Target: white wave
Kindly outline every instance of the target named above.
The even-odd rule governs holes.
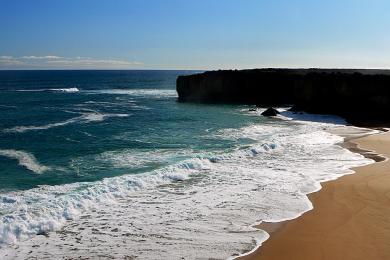
[[[65,92],[70,93],[79,92],[80,90],[78,88],[74,87],[70,88],[63,88],[53,89],[49,89],[50,91],[54,91]]]
[[[287,120],[292,120],[295,122],[300,122],[308,124],[323,124],[329,126],[337,125],[342,126],[348,125],[345,119],[341,117],[335,115],[321,114],[311,114],[304,112],[298,112],[290,111],[288,107],[278,107],[277,109],[280,113],[276,118]],[[244,108],[239,110],[242,112],[247,113],[254,116],[258,116],[267,109],[265,108],[256,108],[256,110],[248,110],[248,108]]]
[[[159,185],[177,181],[182,181],[188,179],[191,174],[196,173],[192,165],[197,164],[196,169],[201,169],[200,159],[194,159],[182,164],[170,166],[161,170],[157,170],[150,174],[143,174],[138,176],[128,175],[104,180],[93,183],[77,183],[58,186],[43,186],[23,192],[16,192],[5,195],[0,194],[0,211],[2,214],[0,217],[0,246],[6,244],[10,244],[25,240],[35,235],[58,230],[69,220],[76,219],[82,213],[92,208],[96,208],[104,202],[114,203],[117,199],[125,197],[136,191],[147,188],[149,189]],[[19,151],[13,151],[14,153],[19,154]]]
[[[311,114],[303,112],[294,112],[287,110],[283,111],[281,111],[280,115],[277,117],[284,119],[293,120],[296,122],[303,122],[311,124],[315,124],[316,123],[321,124],[325,124],[328,126],[339,125],[343,126],[348,124],[347,123],[345,119],[338,116],[332,115]]]
[[[16,150],[10,149],[4,149],[6,150],[1,149],[0,152],[0,156],[8,157],[9,158],[18,160],[19,164],[20,165],[37,174],[41,174],[46,171],[50,169],[51,168],[40,164],[39,164],[34,155],[30,153],[23,151]]]
[[[42,89],[22,89],[16,90],[14,91],[23,92],[46,92],[44,91],[60,92],[73,93],[81,91],[76,87],[72,87],[70,88],[60,88]]]
[[[135,168],[166,163],[174,161],[174,160],[183,159],[190,156],[192,154],[192,150],[175,150],[163,149],[147,150],[143,150],[123,149],[125,150],[108,151],[98,155],[93,159],[108,163],[119,168]]]
[[[259,146],[255,145],[250,148],[250,155],[256,156],[265,152],[271,152],[276,150],[278,146],[276,143],[264,143],[260,145]]]
[[[105,94],[124,95],[128,95],[140,97],[154,97],[158,98],[175,97],[177,96],[176,90],[170,89],[105,89],[101,90],[90,90],[86,93],[97,94]]]
[[[79,117],[75,117],[77,118],[73,118],[60,122],[54,123],[38,126],[17,126],[12,128],[4,129],[3,132],[8,133],[21,133],[29,131],[40,130],[50,129],[50,128],[62,126],[74,123],[78,121]]]
[[[0,210],[3,214],[0,219],[0,243],[6,244],[18,242],[12,250],[22,258],[32,251],[30,256],[38,257],[47,253],[54,258],[56,254],[65,254],[72,258],[103,255],[113,247],[118,248],[115,257],[124,258],[129,251],[140,259],[150,259],[155,254],[161,259],[186,259],[219,257],[224,258],[247,251],[270,237],[266,232],[253,228],[253,224],[263,221],[275,222],[294,218],[313,208],[306,195],[321,188],[320,182],[331,180],[352,172],[349,168],[373,162],[336,145],[342,138],[322,130],[326,124],[283,123],[279,125],[250,125],[242,128],[221,131],[217,136],[230,139],[249,138],[257,142],[250,146],[240,148],[228,153],[196,154],[192,157],[149,173],[116,177],[92,183],[78,183],[51,187],[47,186],[22,192],[9,193],[0,196]],[[143,157],[155,157],[159,161],[170,157],[158,152],[154,154],[140,153],[135,156],[128,151],[102,153],[100,159],[119,165],[130,166]],[[62,228],[63,232],[50,234],[50,239],[34,235]],[[31,237],[35,238],[27,243],[19,242]],[[64,236],[70,246],[63,244]],[[81,235],[84,244],[78,244]],[[83,217],[83,221],[77,221],[77,217]],[[94,242],[88,242],[92,235]],[[30,245],[41,245],[35,248]]]
[[[23,133],[29,131],[45,130],[48,129],[56,127],[64,126],[69,124],[78,123],[82,123],[99,122],[103,121],[107,118],[114,117],[127,117],[131,115],[127,114],[102,114],[97,112],[93,112],[91,113],[84,113],[80,116],[68,119],[69,120],[62,121],[60,122],[37,126],[17,126],[12,128],[4,129],[3,132],[8,133]]]
[[[220,130],[213,134],[213,136],[223,139],[231,139],[236,140],[245,138],[254,140],[254,141],[267,139],[269,136],[276,135],[283,133],[285,133],[285,129],[283,126],[275,125],[253,124],[248,126],[240,128],[228,128]]]

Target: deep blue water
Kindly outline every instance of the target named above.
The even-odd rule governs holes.
[[[5,191],[28,189],[41,185],[55,185],[74,182],[99,180],[103,178],[127,174],[136,174],[157,169],[206,151],[233,149],[237,146],[237,141],[222,140],[209,134],[220,129],[243,126],[254,119],[239,112],[235,106],[221,106],[185,104],[178,103],[174,85],[178,75],[196,73],[192,71],[0,71],[0,190]],[[246,140],[240,140],[240,145],[245,144]]]

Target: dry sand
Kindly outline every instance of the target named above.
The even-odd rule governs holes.
[[[322,190],[309,196],[314,206],[313,210],[296,219],[277,225],[263,224],[262,228],[271,233],[271,238],[264,243],[256,252],[242,258],[247,259],[292,259],[297,260],[312,259],[341,259],[345,260],[354,259],[390,259],[390,161],[386,160],[371,165],[355,168],[356,174],[343,176],[337,180],[324,183]],[[382,134],[373,135],[353,140],[360,148],[375,151],[390,159],[390,132]]]

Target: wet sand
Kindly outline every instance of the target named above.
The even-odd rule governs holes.
[[[353,169],[357,173],[344,176],[336,180],[321,184],[323,188],[318,192],[308,195],[315,208],[294,220],[276,224],[262,224],[261,228],[271,233],[271,237],[256,252],[241,258],[246,259],[297,259],[301,260],[308,259],[344,259],[390,259],[390,161],[379,157],[369,153],[368,156],[379,161],[373,164]],[[390,159],[390,132],[355,139],[345,144],[349,149],[364,153],[360,149],[373,151]]]

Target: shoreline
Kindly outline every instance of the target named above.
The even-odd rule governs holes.
[[[290,220],[274,223],[263,222],[257,227],[267,232],[271,237],[253,250],[237,258],[242,259],[337,259],[341,257],[349,259],[365,259],[369,257],[380,258],[384,256],[390,257],[390,247],[380,247],[390,241],[390,235],[386,230],[390,230],[390,220],[384,223],[380,215],[373,215],[371,211],[365,210],[367,206],[376,212],[380,208],[378,213],[387,212],[390,201],[390,196],[386,200],[386,192],[390,193],[390,175],[386,177],[386,173],[390,171],[390,149],[386,149],[386,145],[390,146],[390,132],[383,132],[375,134],[365,135],[356,137],[350,136],[345,136],[345,141],[339,145],[353,152],[361,154],[367,158],[374,159],[374,163],[368,165],[351,168],[356,173],[344,175],[337,179],[321,183],[322,189],[307,195],[313,206],[312,210],[307,211],[297,218]],[[382,179],[377,185],[381,187],[386,183],[388,188],[383,196],[386,203],[381,200],[364,200],[368,197],[376,196],[379,191],[371,188],[371,179]],[[374,244],[368,237],[376,237],[384,234],[385,238]],[[362,219],[362,210],[367,211]],[[373,229],[366,228],[373,225]],[[384,217],[389,215],[384,213]]]
[[[269,233],[279,232],[285,224],[291,221],[292,220],[286,220],[286,221],[274,223],[264,223],[260,224],[261,229],[265,230]],[[39,236],[39,238],[34,242],[30,244],[33,248],[34,247],[39,244],[43,244],[44,239],[47,239],[43,237],[45,236]],[[355,139],[357,135],[362,136],[361,132],[362,131],[357,128],[355,130],[351,130],[350,135],[350,136],[355,136],[350,138]],[[250,252],[257,252],[255,251],[259,249],[259,244]],[[300,218],[303,214],[307,214],[305,213],[301,213],[300,215],[294,218],[295,219]],[[372,154],[366,152],[368,151],[364,150],[360,150],[361,152],[363,151],[367,153],[368,154]],[[24,250],[24,252],[30,254],[29,251]],[[364,132],[367,133],[363,135],[369,135],[368,132]],[[360,148],[354,147],[352,148],[354,149],[358,149]],[[330,182],[330,179],[329,181],[323,182],[321,184],[328,182]],[[61,234],[62,235],[62,231],[57,233]],[[306,195],[308,196],[309,197],[311,193]],[[262,226],[264,225],[268,226],[266,227]],[[318,192],[319,191],[315,191],[314,193]],[[336,145],[340,145],[340,143],[339,143]],[[346,175],[342,175],[340,176],[344,176]],[[312,209],[308,210],[311,211]],[[270,239],[266,240],[267,241]]]

